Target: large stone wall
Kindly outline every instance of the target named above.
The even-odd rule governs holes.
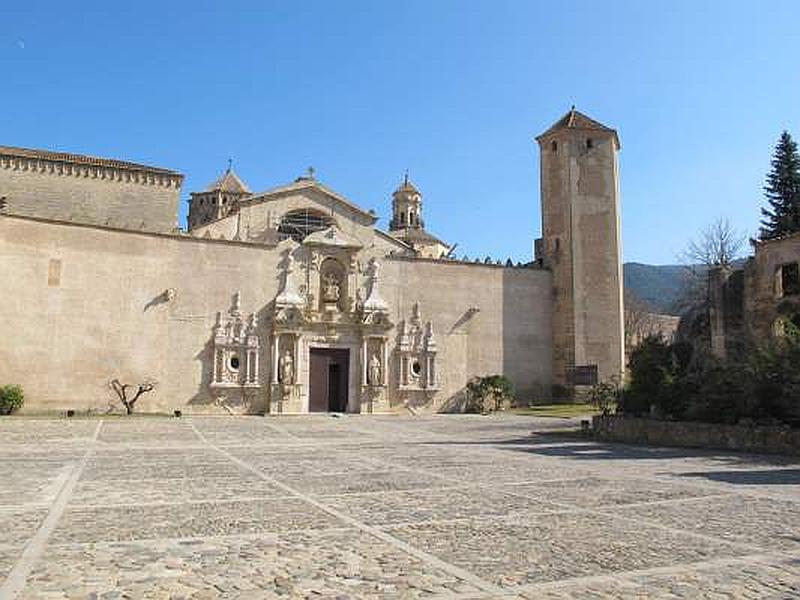
[[[800,294],[787,294],[779,290],[780,269],[782,265],[800,262],[800,233],[784,238],[762,242],[757,245],[754,256],[746,265],[744,270],[743,311],[747,324],[747,332],[756,339],[765,339],[775,331],[775,322],[780,317],[794,317],[800,314]]]
[[[276,257],[260,246],[110,230],[95,227],[48,223],[5,216],[0,218],[0,260],[4,290],[13,290],[0,305],[0,331],[6,332],[6,342],[0,346],[0,381],[23,384],[29,410],[65,408],[106,408],[110,396],[105,384],[113,376],[132,383],[150,377],[158,381],[158,390],[141,401],[143,410],[161,410],[205,400],[207,394],[203,382],[209,380],[208,345],[217,312],[229,309],[233,292],[241,290],[243,312],[257,311],[277,287]],[[175,289],[175,299],[166,302],[165,290]]]
[[[800,233],[781,238],[757,242],[753,256],[749,258],[741,269],[717,267],[710,270],[708,279],[710,298],[709,311],[712,349],[717,356],[724,357],[735,353],[751,342],[762,343],[781,333],[783,322],[800,322],[800,292],[783,289],[782,266],[800,264]]]
[[[457,403],[459,394],[468,378],[475,375],[505,374],[510,377],[520,398],[527,399],[550,392],[552,369],[550,272],[542,269],[516,268],[421,259],[391,258],[384,262],[385,282],[383,286],[384,296],[394,311],[396,321],[409,318],[415,302],[419,302],[423,318],[432,320],[441,349],[441,358],[447,366],[441,403]]]
[[[74,164],[28,158],[0,156],[0,197],[5,198],[5,213],[147,231],[170,232],[176,228],[180,189],[183,177],[179,174],[163,170],[150,171],[89,164]]]
[[[278,253],[268,246],[183,236],[114,230],[110,228],[52,222],[6,215],[0,217],[0,272],[6,293],[0,307],[0,330],[6,334],[0,349],[0,383],[20,383],[25,387],[28,411],[64,409],[105,409],[113,397],[106,384],[113,376],[132,382],[150,378],[158,380],[157,390],[141,399],[140,410],[219,411],[208,392],[212,355],[210,345],[217,312],[229,309],[234,292],[241,291],[242,312],[262,314],[279,289]],[[521,395],[533,394],[551,381],[551,274],[546,270],[389,258],[384,261],[383,289],[394,322],[409,318],[414,302],[419,302],[423,318],[432,321],[440,344],[443,386],[427,409],[457,407],[468,377],[502,372],[510,376]],[[262,381],[268,382],[269,357],[261,359]],[[268,352],[267,331],[262,324],[262,352]],[[165,291],[174,290],[171,300]]]

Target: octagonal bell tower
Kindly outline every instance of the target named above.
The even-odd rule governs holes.
[[[574,108],[536,139],[540,150],[542,221],[542,239],[537,241],[537,257],[552,271],[553,291],[553,378],[555,383],[569,387],[584,385],[621,375],[624,368],[623,306],[618,155],[620,144],[616,131],[580,113]]]

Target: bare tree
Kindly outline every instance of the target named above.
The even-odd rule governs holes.
[[[729,266],[740,256],[745,246],[747,238],[743,233],[734,229],[727,218],[718,217],[701,231],[697,238],[690,240],[686,249],[683,254],[684,261],[691,265],[702,265],[707,267],[718,266]]]
[[[642,339],[651,333],[653,328],[653,317],[652,312],[646,302],[644,301],[631,290],[627,288],[624,291],[624,338],[626,353],[630,352],[638,343]]]
[[[686,266],[682,289],[675,307],[682,314],[681,335],[699,341],[707,339],[709,332],[709,323],[708,318],[710,305],[709,300],[708,278],[710,269],[722,267],[729,268],[736,259],[741,257],[746,245],[747,238],[743,233],[734,229],[727,218],[718,217],[701,231],[696,238],[689,241],[685,250],[678,257]]]
[[[123,384],[116,377],[109,382],[109,386],[116,394],[120,402],[125,408],[128,415],[134,413],[134,407],[139,398],[144,394],[154,390],[156,385],[155,381],[147,381],[137,384]]]
[[[678,257],[685,264],[686,270],[682,288],[676,308],[682,313],[693,311],[707,306],[707,284],[709,269],[716,267],[730,267],[737,258],[741,257],[747,238],[743,233],[734,229],[727,218],[719,217],[703,229],[697,237],[689,241],[687,247]]]

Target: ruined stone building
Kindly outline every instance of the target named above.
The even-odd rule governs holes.
[[[709,315],[712,351],[722,358],[742,348],[743,344],[768,340],[772,337],[784,335],[788,325],[800,328],[800,232],[786,237],[754,242],[754,255],[747,260],[741,268],[734,269],[720,267],[712,269],[709,274]]]
[[[432,234],[424,218],[423,195],[406,176],[391,195],[392,217],[387,231],[377,227],[378,216],[321,183],[311,172],[287,184],[256,193],[230,168],[206,189],[191,193],[187,232],[176,227],[183,175],[173,171],[118,160],[0,146],[0,274],[5,292],[0,308],[0,383],[22,383],[27,396],[26,410],[106,409],[110,402],[109,380],[157,382],[156,390],[142,398],[138,411],[293,413],[329,411],[364,412],[457,410],[463,405],[465,385],[473,375],[506,374],[520,399],[548,399],[554,390],[619,374],[623,364],[623,346],[617,133],[573,109],[538,138],[541,172],[542,233],[535,259],[523,266],[473,263],[450,257],[451,245]]]

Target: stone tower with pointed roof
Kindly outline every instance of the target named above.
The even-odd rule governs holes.
[[[622,270],[621,255],[620,206],[617,156],[620,146],[616,131],[573,109],[537,138],[540,150],[542,222],[542,239],[537,241],[537,256],[553,273],[553,378],[555,383],[569,387],[620,375],[624,367]]]
[[[402,183],[394,192],[392,199],[393,217],[389,227],[391,231],[410,228],[419,229],[424,229],[424,222],[422,218],[422,198],[420,193],[410,180],[407,173]]]
[[[190,230],[201,225],[220,219],[234,213],[238,210],[239,201],[253,193],[233,170],[230,165],[220,178],[214,182],[204,191],[191,193],[191,197],[188,218],[188,226]]]
[[[425,230],[425,225],[422,215],[422,195],[406,174],[400,186],[393,192],[392,199],[393,216],[389,226],[389,232],[391,236],[408,244],[421,256],[432,258],[439,258],[448,252],[450,246]]]

